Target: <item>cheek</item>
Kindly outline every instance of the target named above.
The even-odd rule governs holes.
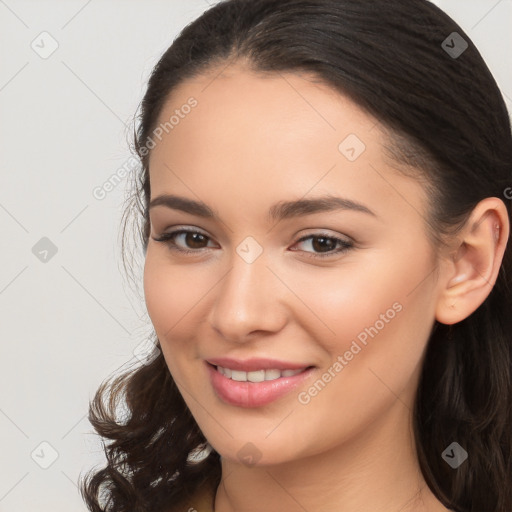
[[[408,278],[402,274],[398,280],[388,265],[373,261],[371,267],[360,262],[355,265],[343,265],[336,269],[316,269],[316,273],[288,275],[284,280],[293,283],[293,290],[307,308],[304,315],[296,315],[296,319],[302,323],[303,328],[314,334],[316,339],[329,348],[329,352],[348,349],[350,341],[358,337],[364,342],[366,329],[376,324],[379,330],[397,317],[397,310],[401,308],[406,296],[403,280]]]
[[[344,267],[332,272],[317,272],[315,280],[296,275],[294,279],[297,295],[307,298],[308,313],[300,318],[304,330],[308,330],[322,347],[332,364],[341,355],[352,368],[363,364],[367,370],[373,365],[386,369],[386,373],[397,371],[406,378],[407,371],[413,372],[427,342],[434,321],[435,307],[432,282],[429,276],[432,272],[427,247],[424,252],[390,251],[377,257],[369,255],[366,263],[360,258],[356,264]],[[424,258],[418,254],[426,254]]]
[[[327,449],[335,440],[349,436],[371,424],[397,404],[399,409],[412,409],[412,401],[416,387],[419,367],[432,325],[431,294],[426,283],[411,294],[412,289],[426,275],[419,266],[404,273],[399,265],[394,270],[389,268],[386,279],[378,282],[366,273],[344,280],[345,287],[341,288],[331,285],[330,291],[324,295],[324,303],[331,304],[322,310],[323,318],[337,334],[321,338],[322,347],[327,354],[326,363],[317,379],[297,397],[299,404],[297,414],[307,415],[308,432],[313,436],[320,430],[323,434],[321,440],[317,438],[317,443]],[[290,437],[300,436],[304,427],[293,425]],[[311,308],[320,307],[322,300],[311,304]]]
[[[177,267],[169,264],[164,255],[148,249],[144,269],[144,292],[146,305],[149,316],[165,352],[170,340],[179,340],[183,338],[182,334],[187,322],[187,315],[192,313],[193,307],[198,304],[205,292],[205,287],[194,281],[194,273],[184,272]]]
[[[161,349],[168,368],[180,390],[180,384],[186,380],[187,361],[195,357],[195,345],[187,342],[187,331],[190,331],[190,319],[193,315],[193,307],[199,303],[204,290],[199,284],[194,282],[194,274],[185,272],[170,264],[164,254],[148,248],[144,269],[144,293],[147,310],[157,336],[160,342]]]
[[[164,328],[168,328],[173,323],[171,317],[176,316],[176,308],[180,306],[183,302],[177,293],[172,293],[172,288],[168,288],[172,280],[172,273],[166,273],[162,272],[162,266],[154,256],[150,252],[148,248],[144,269],[144,293],[147,310],[152,322],[159,337],[162,335]]]
[[[421,259],[415,251],[415,258],[405,253],[390,254],[380,260],[374,259],[374,265],[362,266],[344,273],[337,282],[323,282],[321,287],[310,289],[311,306],[335,334],[323,337],[322,344],[330,359],[329,369],[338,377],[332,380],[327,374],[324,379],[336,381],[317,403],[328,407],[329,400],[347,400],[348,407],[358,408],[358,404],[384,396],[392,390],[398,394],[408,385],[420,362],[433,325],[435,307],[432,280],[428,278],[432,270],[427,257]],[[315,299],[315,289],[319,293]]]

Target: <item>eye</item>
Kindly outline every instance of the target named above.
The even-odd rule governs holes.
[[[172,250],[187,254],[192,253],[198,253],[200,249],[206,248],[203,244],[209,240],[209,237],[201,232],[194,230],[189,230],[182,229],[163,234],[159,237],[154,237],[153,239],[158,242],[163,242]],[[176,239],[181,236],[181,241],[191,245],[192,249],[184,248],[177,244]]]
[[[317,250],[321,252],[308,255],[308,257],[323,258],[335,255],[349,250],[354,247],[353,241],[342,239],[340,238],[319,233],[305,236],[298,240],[297,244],[308,240],[311,248]],[[338,249],[335,249],[338,244]]]
[[[189,229],[181,229],[165,233],[158,237],[153,238],[155,241],[165,243],[171,250],[186,254],[198,254],[203,249],[208,249],[207,245],[210,238],[200,231]],[[313,250],[319,252],[301,251],[309,253],[308,257],[319,258],[323,258],[335,255],[350,250],[354,245],[352,241],[320,233],[316,233],[300,238],[294,245],[309,241],[310,246]],[[177,242],[180,238],[185,247],[180,246]],[[296,251],[296,249],[291,250]]]

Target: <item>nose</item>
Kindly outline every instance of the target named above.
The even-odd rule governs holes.
[[[279,332],[287,322],[287,309],[285,303],[286,288],[271,269],[267,266],[268,262],[262,255],[250,264],[235,253],[232,262],[232,267],[217,286],[209,317],[210,323],[213,328],[223,339],[235,343],[242,343],[253,340],[257,337]]]

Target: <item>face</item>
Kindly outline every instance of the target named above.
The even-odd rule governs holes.
[[[436,284],[434,275],[435,259],[426,234],[427,197],[420,183],[399,173],[387,162],[383,149],[385,139],[378,122],[345,97],[304,74],[260,75],[238,65],[187,81],[172,93],[158,120],[162,124],[175,117],[159,135],[150,156],[151,230],[147,251],[144,278],[146,304],[170,372],[205,437],[225,459],[236,461],[248,457],[259,464],[277,464],[331,451],[375,429],[386,418],[410,415],[424,350],[435,319]],[[171,202],[168,196],[182,198]]]

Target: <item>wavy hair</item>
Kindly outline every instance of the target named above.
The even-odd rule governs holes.
[[[146,251],[149,233],[148,205],[150,198],[148,143],[168,95],[182,82],[242,58],[257,72],[310,72],[355,102],[360,108],[377,118],[388,133],[387,154],[403,173],[423,182],[429,193],[428,232],[436,248],[460,229],[477,203],[487,197],[505,197],[512,184],[512,135],[509,115],[495,80],[470,38],[449,16],[427,0],[225,0],[216,4],[183,29],[152,70],[134,130],[134,146],[140,165],[133,177],[133,190],[123,220],[125,229],[130,215],[135,212],[137,240]],[[413,411],[413,426],[420,468],[430,489],[445,506],[458,512],[509,512],[512,508],[512,253],[508,246],[495,285],[482,305],[465,320],[450,326],[436,322],[429,339]],[[218,486],[221,476],[220,455],[211,449],[183,400],[159,350],[157,334],[154,361],[103,382],[90,404],[89,419],[102,440],[108,464],[102,469],[91,471],[81,483],[81,493],[92,512],[159,512],[195,494],[204,485]],[[440,455],[455,440],[469,453],[468,462],[453,470]],[[453,31],[469,45],[460,56],[448,53],[445,41],[453,48]],[[123,421],[116,412],[122,404],[127,412]],[[512,200],[505,200],[510,222]]]

